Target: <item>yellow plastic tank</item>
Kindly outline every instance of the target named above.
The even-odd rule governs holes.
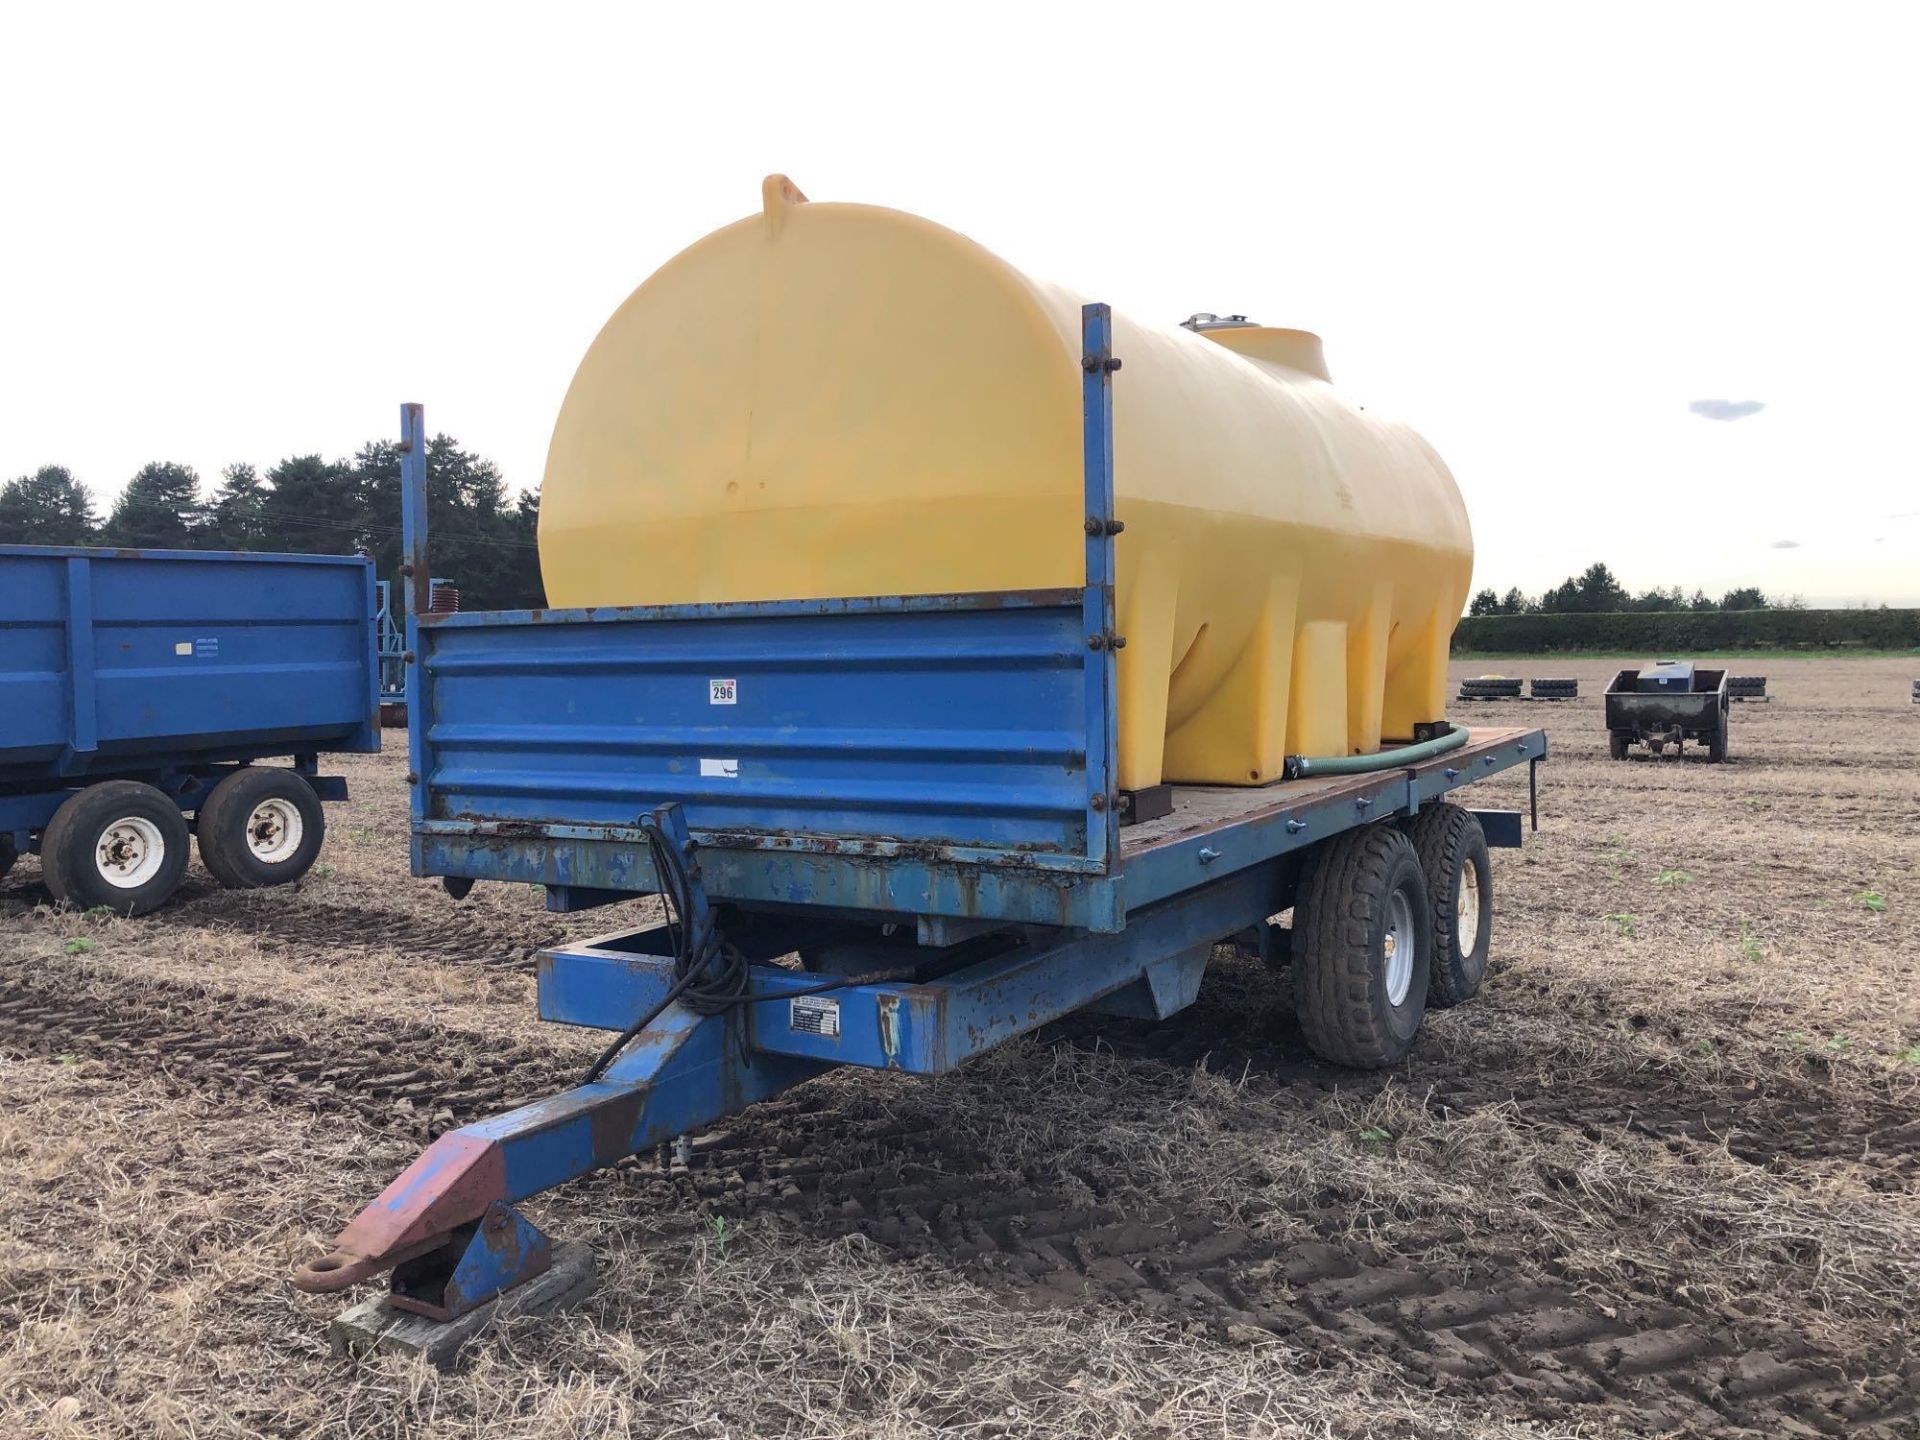
[[[704,237],[643,282],[604,326],[577,371],[556,424],[542,490],[539,554],[549,604],[567,606],[729,601],[1075,586],[1083,582],[1079,295],[1029,277],[962,235],[910,214],[858,204],[811,203],[783,176],[765,182],[762,212]],[[1447,467],[1416,433],[1348,402],[1329,383],[1315,336],[1254,325],[1203,330],[1144,323],[1114,314],[1114,414],[1118,552],[1120,787],[1174,782],[1255,785],[1279,778],[1285,755],[1369,753],[1444,715],[1448,641],[1469,589],[1472,551],[1466,511]]]

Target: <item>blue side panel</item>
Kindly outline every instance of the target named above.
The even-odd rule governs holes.
[[[832,849],[835,838],[986,850],[1007,857],[1085,853],[1087,842],[1086,686],[1080,591],[743,605],[444,616],[419,626],[427,698],[415,707],[424,730],[421,771],[426,823],[460,822],[524,835],[529,827],[571,827],[575,837],[629,830],[643,811],[677,800],[696,834],[709,844]]]
[[[68,569],[66,558],[56,553],[28,555],[16,551],[0,555],[0,770],[55,764],[67,747],[73,729],[69,694]]]
[[[182,765],[235,756],[329,750],[373,750],[378,746],[371,565],[364,558],[0,547],[0,775],[16,780],[105,774],[149,764]]]

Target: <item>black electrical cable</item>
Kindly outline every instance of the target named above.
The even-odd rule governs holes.
[[[818,994],[856,986],[912,978],[913,970],[899,969],[839,978],[800,989],[769,993],[749,993],[751,966],[740,950],[720,937],[710,918],[703,934],[694,932],[691,878],[677,850],[660,832],[651,815],[641,821],[659,882],[669,944],[673,953],[675,980],[659,1003],[621,1032],[603,1051],[582,1078],[581,1084],[594,1084],[627,1046],[674,1003],[682,999],[699,1013],[712,1014],[744,1004]]]

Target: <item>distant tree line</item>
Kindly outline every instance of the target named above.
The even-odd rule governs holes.
[[[1728,591],[1717,601],[1698,588],[1688,597],[1680,587],[1652,588],[1635,595],[1622,585],[1604,563],[1596,563],[1578,576],[1573,576],[1535,598],[1514,587],[1502,595],[1487,587],[1472,596],[1467,615],[1473,617],[1543,614],[1726,612],[1805,608],[1799,597],[1769,597],[1756,587],[1742,587]]]
[[[1556,652],[1651,656],[1748,650],[1920,650],[1920,610],[1882,607],[1833,610],[1794,608],[1660,612],[1573,612],[1467,617],[1458,622],[1452,637],[1453,651],[1483,654],[1544,654]]]
[[[401,560],[400,455],[393,441],[373,440],[348,460],[327,460],[316,454],[291,457],[261,474],[250,464],[229,465],[210,492],[192,467],[172,462],[150,462],[132,477],[103,521],[87,488],[65,466],[49,465],[0,485],[0,544],[86,545],[342,554],[364,549],[374,557],[380,577],[394,578]],[[537,607],[544,604],[535,540],[538,514],[538,492],[510,496],[497,466],[438,434],[428,444],[428,508],[431,569],[460,588],[463,607],[481,609]]]

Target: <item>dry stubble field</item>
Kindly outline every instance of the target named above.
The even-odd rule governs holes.
[[[1776,702],[1736,708],[1732,765],[1607,761],[1597,695],[1611,662],[1528,662],[1517,673],[1578,673],[1589,696],[1571,704],[1478,706],[1476,716],[1548,727],[1542,830],[1524,852],[1496,852],[1495,966],[1479,1002],[1430,1019],[1410,1063],[1389,1075],[1343,1074],[1307,1059],[1279,977],[1223,959],[1193,1010],[1164,1026],[1074,1020],[937,1082],[854,1073],[817,1082],[705,1139],[690,1170],[661,1175],[651,1160],[567,1186],[533,1212],[599,1255],[602,1289],[567,1318],[515,1324],[448,1377],[396,1359],[354,1364],[330,1357],[323,1332],[339,1302],[296,1295],[285,1278],[440,1128],[564,1085],[598,1042],[533,1020],[531,954],[542,945],[619,923],[619,913],[550,918],[531,890],[483,887],[461,906],[407,874],[401,755],[348,764],[356,799],[332,811],[327,868],[295,891],[228,895],[196,868],[179,904],[142,921],[101,920],[51,911],[32,860],[0,883],[0,1434],[53,1436],[800,1435],[1594,1435],[1628,1433],[1913,1436],[1920,1427],[1920,709],[1906,700],[1912,660],[1769,662]],[[1483,803],[1524,803],[1517,778],[1487,784]]]

